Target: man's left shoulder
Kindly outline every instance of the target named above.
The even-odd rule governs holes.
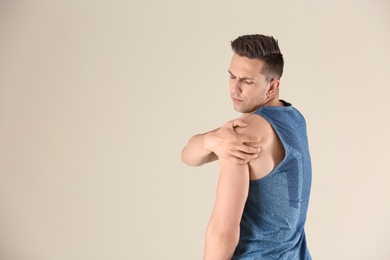
[[[262,138],[262,139],[267,137],[268,136],[273,133],[273,129],[270,123],[263,117],[257,114],[252,114],[241,118],[242,121],[248,125],[245,127],[239,127],[235,128],[235,132],[238,134],[242,134],[253,135]]]

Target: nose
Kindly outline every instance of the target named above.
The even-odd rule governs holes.
[[[240,80],[234,79],[233,78],[230,82],[230,88],[232,93],[240,94],[241,92],[241,84]]]

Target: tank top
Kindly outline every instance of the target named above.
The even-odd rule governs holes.
[[[255,260],[281,259],[307,260],[311,258],[306,241],[304,226],[308,207],[311,184],[311,162],[308,144],[306,125],[305,119],[298,110],[289,103],[281,100],[285,106],[267,106],[261,107],[254,112],[267,120],[271,125],[283,144],[285,151],[285,158],[269,174],[258,180],[251,181],[248,196],[240,224],[240,238],[232,259],[237,260]]]

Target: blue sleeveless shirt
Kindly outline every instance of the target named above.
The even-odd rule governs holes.
[[[305,119],[291,104],[281,100],[285,106],[269,106],[261,107],[254,112],[267,120],[271,125],[280,139],[285,149],[285,156],[281,163],[274,168],[267,176],[250,182],[249,192],[240,225],[240,238],[232,259],[237,260],[253,260],[278,259],[309,260],[311,257],[307,247],[304,228],[309,199],[311,183],[311,161],[309,152]]]

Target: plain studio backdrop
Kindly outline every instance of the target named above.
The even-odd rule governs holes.
[[[140,1],[0,1],[0,260],[73,260],[176,259],[196,260],[202,258],[204,232],[213,206],[218,174],[218,163],[191,168],[181,162],[180,152],[192,135],[210,130],[240,115],[233,110],[228,91],[228,69],[231,56],[230,41],[243,34],[262,33],[277,38],[285,58],[285,73],[282,78],[281,97],[296,106],[306,116],[313,166],[313,186],[306,227],[309,248],[315,260],[390,260],[390,244],[389,110],[388,106],[390,61],[390,2],[386,0],[346,1]]]

